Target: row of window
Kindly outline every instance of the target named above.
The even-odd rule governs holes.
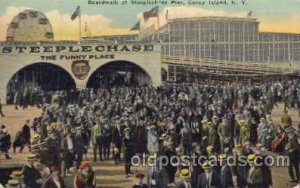
[[[293,61],[300,60],[300,44],[295,44],[291,45],[287,44],[270,44],[265,44],[223,44],[219,45],[199,44],[194,44],[188,45],[180,44],[162,45],[161,49],[162,55],[171,56],[192,57],[210,59],[216,59],[234,61]]]

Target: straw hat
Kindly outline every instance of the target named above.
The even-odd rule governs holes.
[[[218,156],[218,160],[222,161],[226,160],[227,156],[226,154],[219,154]]]
[[[148,161],[152,163],[155,161],[155,156],[154,155],[151,155],[148,157]]]
[[[12,179],[21,179],[23,176],[22,171],[13,171],[10,176]]]
[[[179,174],[180,178],[189,178],[191,175],[189,171],[190,170],[183,168],[185,169],[181,169]]]
[[[130,132],[130,128],[125,128],[124,131],[125,133],[129,133]]]
[[[159,138],[160,140],[164,140],[167,136],[166,132],[165,134],[164,132]]]
[[[240,144],[238,144],[234,146],[234,149],[242,149],[242,145]]]
[[[35,135],[34,133],[31,137],[32,140],[36,140],[40,138],[40,135],[35,133]]]
[[[245,120],[242,119],[238,121],[239,126],[240,125],[244,125],[245,124]]]
[[[211,167],[211,166],[208,161],[206,161],[202,164],[202,168],[205,169],[210,169]]]
[[[207,146],[206,150],[209,152],[213,151],[213,146]]]
[[[251,145],[251,142],[249,141],[245,141],[243,144],[244,148],[246,145]]]
[[[37,159],[37,155],[35,154],[29,154],[26,156],[26,160],[36,160]]]
[[[253,163],[256,156],[255,154],[249,154],[247,157],[247,162],[251,164]]]
[[[8,180],[7,187],[9,188],[13,188],[18,187],[19,183],[19,181],[14,179],[10,179],[12,180]]]
[[[208,118],[207,120],[206,118],[202,120],[201,123],[207,123],[208,122]]]

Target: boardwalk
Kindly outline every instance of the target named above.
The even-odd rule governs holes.
[[[97,176],[96,178],[98,187],[109,188],[122,188],[131,187],[135,182],[135,177],[125,178],[125,177],[123,164],[115,165],[111,159],[110,161],[98,162],[92,164]],[[13,140],[17,130],[23,125],[26,119],[31,119],[38,116],[41,112],[35,108],[31,108],[24,110],[14,110],[13,106],[4,106],[4,112],[6,116],[5,118],[0,118],[0,124],[5,124],[8,128],[9,132],[12,136]],[[288,188],[293,187],[294,184],[290,183],[289,180],[288,171],[286,167],[273,167],[272,170],[273,180],[274,184],[273,188],[281,188],[283,187]],[[22,167],[26,153],[28,152],[26,147],[24,153],[20,154],[18,152],[15,154],[11,154],[12,160],[5,160],[2,156],[0,163],[0,170],[4,168],[13,167]],[[282,105],[280,105],[279,108],[275,109],[272,115],[275,122],[279,121],[279,118],[282,111]],[[294,125],[297,125],[300,121],[300,119],[296,111],[291,111],[290,113],[294,121]],[[145,168],[141,167],[131,169],[133,173],[141,172],[145,171]],[[88,159],[92,162],[92,148],[90,148],[88,152]],[[72,177],[66,179],[70,188],[73,187],[69,184],[71,184]]]

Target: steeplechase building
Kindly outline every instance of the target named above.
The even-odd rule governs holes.
[[[158,31],[142,35],[136,34],[86,37],[81,41],[54,41],[55,33],[52,32],[52,27],[45,15],[40,12],[32,10],[24,10],[13,19],[8,28],[6,41],[0,42],[0,62],[1,66],[0,73],[0,97],[8,102],[13,100],[16,91],[26,92],[27,88],[32,89],[56,90],[105,87],[109,85],[128,84],[160,86],[163,81],[191,81],[200,77],[205,78],[213,76],[234,77],[240,76],[249,77],[289,74],[300,64],[300,34],[276,33],[265,33],[259,32],[259,23],[256,18],[210,17],[168,19],[166,24],[160,27]],[[279,65],[276,69],[273,65]]]

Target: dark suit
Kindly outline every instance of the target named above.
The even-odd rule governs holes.
[[[22,172],[23,176],[23,180],[26,188],[40,188],[41,186],[41,184],[36,182],[38,181],[36,180],[40,180],[42,178],[41,175],[38,170],[33,167],[34,166],[25,165],[23,168]]]
[[[226,166],[221,168],[221,187],[224,188],[232,187],[234,186],[232,177],[232,173],[231,169],[227,164]]]
[[[134,155],[133,148],[134,144],[133,146],[133,139],[129,137],[130,138],[126,138],[126,136],[123,140],[124,146],[124,152],[125,168],[125,173],[128,174],[130,173],[131,163],[131,159]]]
[[[212,168],[212,173],[211,171],[212,175],[211,180],[209,185],[213,187],[214,186],[219,188],[220,186],[221,188],[221,182],[220,171],[219,167],[220,168],[219,166],[216,166]]]
[[[205,173],[206,172],[199,174],[198,179],[197,186],[195,187],[192,188],[208,188],[209,186],[208,187],[209,183],[208,180]]]
[[[0,101],[0,114],[2,117],[6,117],[5,116],[2,111],[2,105]]]

